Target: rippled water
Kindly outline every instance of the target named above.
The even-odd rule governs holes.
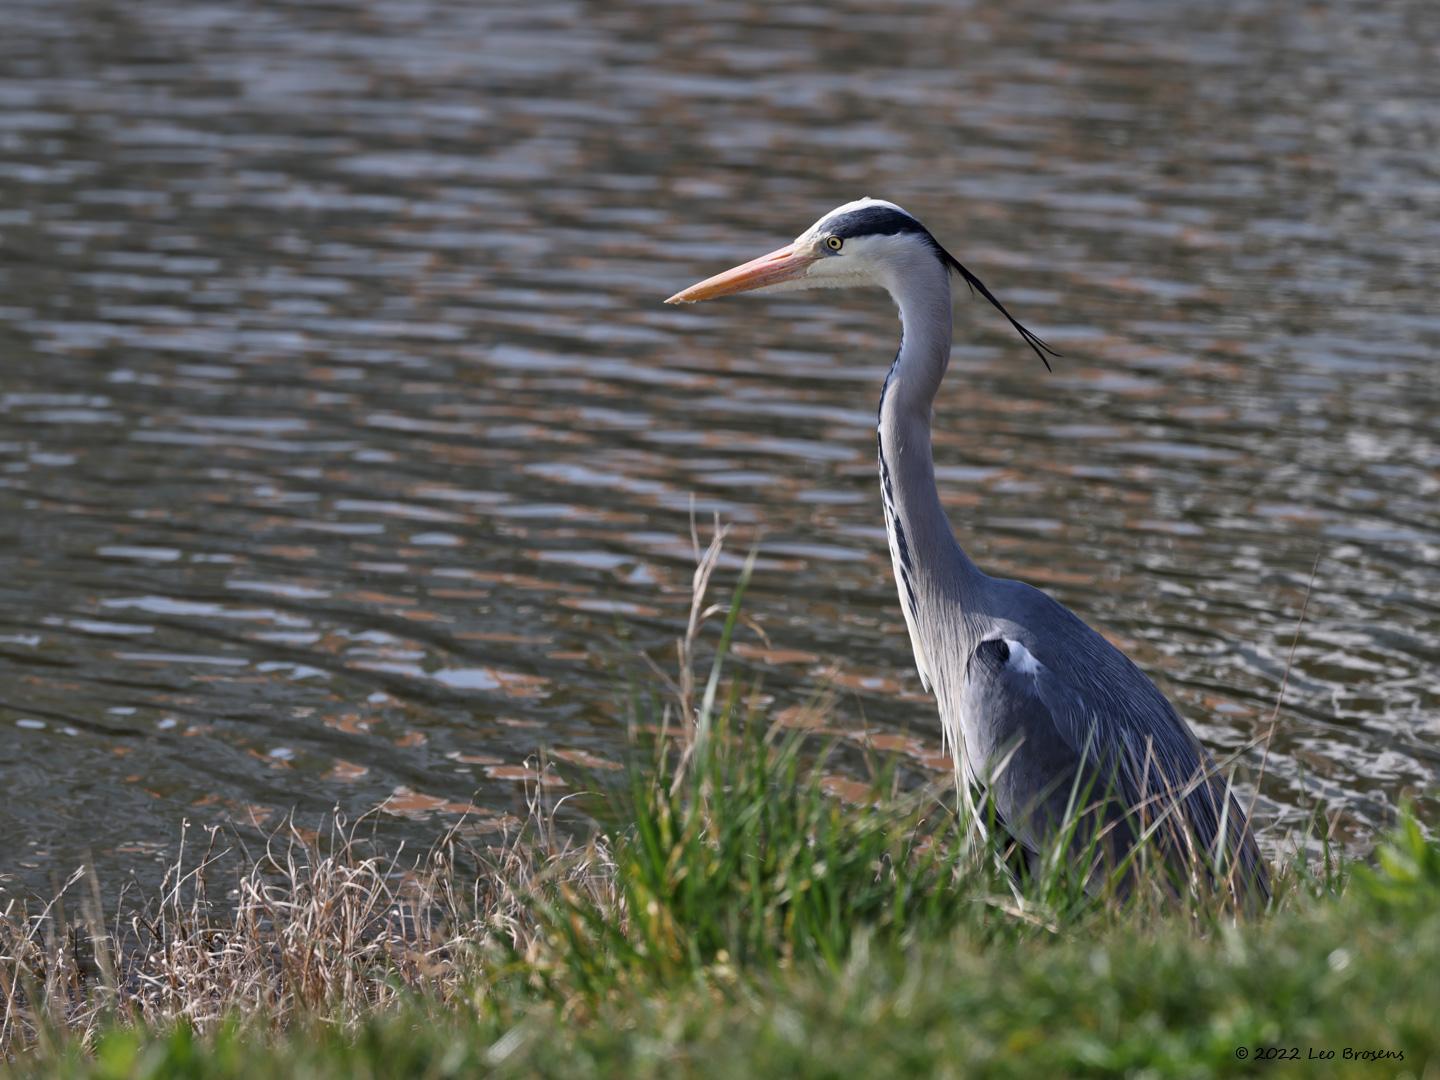
[[[957,530],[983,567],[1043,584],[1132,651],[1215,748],[1236,748],[1266,731],[1313,565],[1316,572],[1257,812],[1274,840],[1319,804],[1360,844],[1402,796],[1434,793],[1439,759],[1440,327],[1434,283],[1440,239],[1440,22],[1428,3],[923,3],[800,5],[357,0],[319,4],[10,0],[0,41],[0,675],[0,876],[40,886],[92,853],[105,874],[149,873],[183,820],[276,822],[284,812],[388,805],[397,829],[428,837],[474,798],[486,823],[522,808],[526,756],[541,747],[590,766],[620,757],[624,670],[642,650],[664,660],[688,604],[691,509],[736,523],[738,552],[763,528],[763,559],[747,608],[769,636],[741,647],[779,709],[837,689],[835,727],[940,765],[937,723],[917,680],[891,583],[873,471],[873,405],[898,332],[885,297],[828,293],[669,309],[658,301],[691,281],[776,246],[836,203],[870,193],[910,207],[1065,357],[1049,376],[985,305],[961,302],[955,361],[937,407],[937,471]]]

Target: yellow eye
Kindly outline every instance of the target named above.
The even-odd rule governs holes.
[[[839,252],[843,246],[843,240],[836,236],[831,236],[827,238],[826,243],[830,250]]]

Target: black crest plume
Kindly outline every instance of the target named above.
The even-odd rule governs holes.
[[[1061,354],[1019,322],[994,295],[977,276],[970,271],[952,255],[936,242],[937,252],[943,263],[958,273],[965,281],[973,293],[977,292],[998,310],[1012,325],[1042,361],[1048,371],[1053,371],[1046,354],[1059,358]]]

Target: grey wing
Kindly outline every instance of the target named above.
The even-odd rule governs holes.
[[[1003,772],[991,784],[997,806],[1008,819],[1013,811],[1027,812],[1034,821],[1053,828],[1056,813],[1114,798],[1137,819],[1122,827],[1108,808],[1104,816],[1115,839],[1130,842],[1134,827],[1146,830],[1166,857],[1182,867],[1219,861],[1241,860],[1241,879],[1268,895],[1263,866],[1244,817],[1207,754],[1161,692],[1127,658],[1066,609],[1044,597],[1064,619],[1051,617],[1049,625],[1066,646],[1054,665],[1045,663],[1046,649],[1024,645],[1025,634],[1016,626],[1016,637],[981,641],[967,665],[965,727],[976,731],[976,760],[991,768],[1004,758],[1006,744],[1019,744],[1006,768],[1019,767],[1008,787]],[[1033,825],[1016,837],[1031,845]],[[1068,786],[1059,799],[1057,780]],[[1222,830],[1226,841],[1216,849]]]
[[[1162,835],[1165,843],[1198,850],[1171,852],[1187,860],[1201,852],[1212,860],[1233,854],[1236,842],[1255,848],[1238,806],[1228,794],[1212,760],[1167,699],[1131,661],[1087,626],[1084,638],[1073,640],[1065,674],[1042,667],[1035,691],[1048,706],[1061,736],[1106,774],[1130,810],[1137,812],[1145,829]],[[1223,827],[1230,835],[1221,850],[1216,846]]]
[[[1007,830],[1028,849],[1037,853],[1071,813],[1086,806],[1099,776],[1093,765],[1057,725],[1053,702],[1061,688],[1025,645],[1016,638],[994,637],[979,642],[967,662],[961,705],[966,764],[971,779],[985,790]]]

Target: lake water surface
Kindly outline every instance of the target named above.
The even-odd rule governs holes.
[[[1050,375],[991,309],[961,296],[954,363],[936,408],[937,473],[958,534],[984,568],[1041,584],[1125,646],[1221,753],[1268,732],[1293,639],[1293,664],[1260,789],[1257,818],[1272,849],[1318,805],[1358,848],[1404,797],[1433,798],[1440,765],[1440,304],[1440,17],[1429,2],[1203,2],[575,3],[8,0],[0,43],[0,887],[40,889],[91,857],[106,880],[153,875],[184,821],[269,824],[386,804],[384,827],[423,841],[474,801],[482,828],[522,811],[531,754],[601,768],[624,753],[623,682],[646,652],[668,667],[689,603],[691,514],[733,523],[735,560],[763,533],[742,660],[780,710],[833,692],[832,728],[943,769],[934,707],[920,689],[890,577],[874,469],[874,406],[898,331],[884,295],[820,293],[667,309],[659,301],[690,282],[779,245],[833,205],[868,193],[905,204],[1064,356]]]

